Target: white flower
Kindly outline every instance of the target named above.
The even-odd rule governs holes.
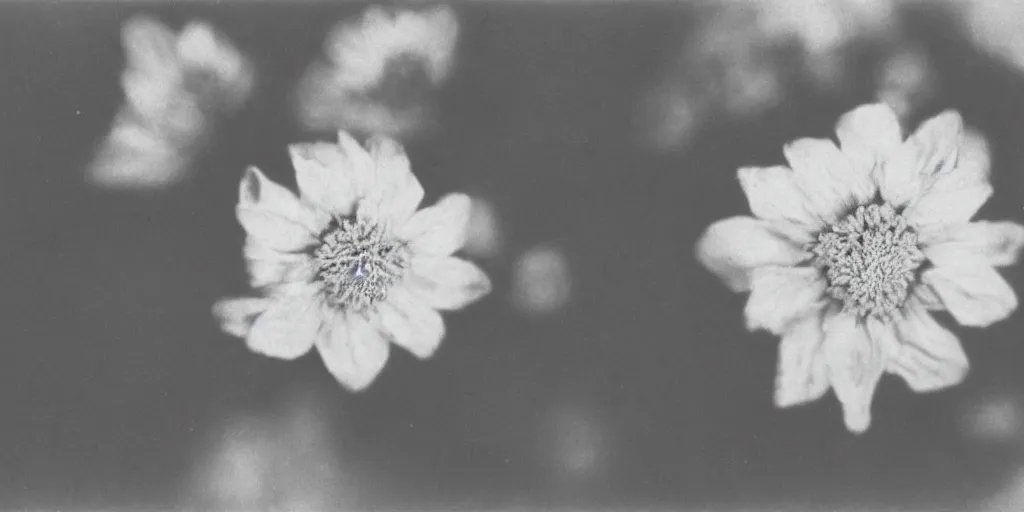
[[[1024,241],[1024,226],[1010,222],[970,221],[993,191],[988,178],[988,149],[979,137],[963,137],[961,116],[949,110],[927,121],[904,142],[895,114],[885,105],[864,105],[842,116],[836,127],[840,146],[827,139],[801,139],[784,146],[789,167],[741,168],[737,174],[753,214],[720,220],[709,227],[696,246],[697,258],[736,291],[751,291],[745,312],[748,329],[764,329],[781,336],[775,402],[781,408],[818,399],[831,387],[843,405],[846,428],[857,433],[869,427],[871,399],[883,372],[901,376],[913,391],[926,392],[955,385],[965,377],[969,364],[956,336],[933,319],[929,310],[947,310],[961,325],[983,327],[1006,318],[1018,307],[1015,292],[993,267],[1015,264]]]
[[[183,179],[191,158],[205,142],[216,115],[236,111],[250,95],[253,80],[251,66],[225,38],[204,22],[189,22],[177,36],[166,26],[150,18],[138,17],[126,22],[122,34],[126,55],[126,67],[121,78],[126,103],[117,116],[110,134],[101,146],[87,174],[89,181],[99,186],[127,188],[150,188],[169,185]]]
[[[438,310],[460,309],[488,294],[491,287],[488,277],[474,264],[452,255],[464,244],[471,202],[464,194],[448,194],[434,205],[417,211],[424,194],[401,145],[382,136],[370,140],[368,151],[342,131],[337,144],[317,143],[290,146],[300,197],[267,179],[259,170],[250,167],[241,181],[237,217],[248,234],[244,252],[253,286],[264,293],[261,297],[222,300],[213,308],[225,332],[245,338],[250,349],[274,358],[295,359],[316,346],[328,370],[347,388],[360,391],[373,381],[387,360],[391,341],[422,359],[432,356],[446,332]]]
[[[424,10],[387,10],[377,7],[368,8],[360,20],[340,23],[328,35],[325,45],[326,58],[315,62],[303,79],[298,92],[298,112],[301,122],[312,130],[333,130],[342,129],[367,133],[388,133],[394,135],[409,135],[428,128],[433,110],[428,96],[446,81],[451,71],[458,34],[458,22],[453,10],[445,5]]]
[[[179,103],[186,103],[197,109],[235,109],[248,97],[253,85],[253,73],[250,64],[226,38],[207,23],[198,21],[188,22],[177,35],[158,21],[147,18],[131,18],[125,24],[122,35],[126,53],[126,67],[121,78],[128,104],[144,117],[155,121],[166,116],[179,117],[189,115]]]
[[[343,83],[349,87],[365,89],[376,85],[383,78],[387,65],[394,59],[403,57],[416,59],[422,63],[429,82],[437,87],[446,80],[453,62],[453,56],[458,34],[458,23],[454,12],[449,6],[438,6],[424,11],[404,10],[390,12],[378,7],[369,7],[359,22],[340,24],[330,34],[326,45],[327,57],[344,70]]]

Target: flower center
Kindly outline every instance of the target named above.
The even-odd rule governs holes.
[[[408,264],[408,249],[403,243],[393,240],[375,223],[350,219],[339,219],[321,238],[322,244],[313,252],[317,265],[316,278],[320,283],[328,303],[339,308],[354,311],[362,311],[372,306],[385,298],[390,287],[400,280]]]
[[[834,298],[843,302],[844,310],[865,317],[870,315],[887,319],[903,305],[915,280],[915,273],[925,258],[918,246],[918,235],[891,205],[886,203],[862,206],[839,222],[821,232],[808,249],[815,255],[814,265],[824,270],[829,285],[827,291]]]

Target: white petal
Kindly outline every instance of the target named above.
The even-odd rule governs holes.
[[[778,166],[765,168],[748,167],[739,169],[737,173],[740,184],[746,195],[753,215],[759,218],[772,222],[775,227],[798,242],[805,243],[813,240],[811,233],[816,232],[825,227],[824,221],[813,213],[807,199],[796,182],[795,174],[788,168]]]
[[[463,308],[485,296],[491,291],[491,283],[487,275],[475,265],[465,260],[455,257],[438,257],[423,256],[412,259],[411,272],[407,281],[410,289],[430,307],[442,310],[453,310]]]
[[[411,170],[409,160],[402,146],[394,140],[381,136],[376,136],[369,141],[369,149],[375,165],[375,183],[364,199],[359,203],[358,212],[359,218],[369,218],[387,222],[391,226],[402,226],[413,216],[424,196],[424,190]]]
[[[244,246],[243,251],[250,277],[250,287],[259,288],[289,283],[309,281],[314,275],[315,267],[309,255],[302,253],[281,252],[270,247],[256,242],[249,242]]]
[[[962,121],[959,115],[952,111],[947,111],[924,122],[915,133],[906,140],[876,172],[876,176],[882,196],[885,200],[897,207],[906,205],[921,193],[932,178],[941,174],[949,172],[957,163],[959,147],[962,139]]]
[[[803,138],[792,142],[784,146],[784,153],[796,177],[796,181],[814,212],[828,223],[833,223],[853,208],[870,200],[875,195],[875,188],[870,176],[863,172],[856,172],[845,154],[838,149],[832,141],[824,139]]]
[[[902,131],[897,117],[891,108],[884,104],[879,103],[861,106],[841,116],[836,125],[836,131],[842,150],[851,160],[855,168],[855,172],[871,173],[878,164],[885,161],[902,143]]]
[[[356,202],[366,194],[374,179],[372,163],[366,151],[346,134],[342,133],[340,144],[316,143],[296,144],[289,146],[289,153],[296,172],[296,180],[303,199],[315,204],[324,211],[339,216],[349,216],[354,213]]]
[[[273,300],[261,297],[223,299],[216,302],[212,309],[213,314],[223,331],[237,337],[245,337],[249,332],[255,319],[272,305]]]
[[[1005,221],[998,222],[981,221],[947,227],[931,241],[931,245],[926,246],[922,249],[925,255],[938,266],[958,264],[964,257],[982,256],[988,264],[996,267],[1013,265],[1017,262],[1024,243],[1024,226],[1013,222]]]
[[[899,342],[899,351],[887,361],[890,370],[903,378],[911,389],[917,392],[927,392],[934,391],[958,384],[965,378],[969,367],[968,359],[957,337],[934,320],[929,312],[920,307],[909,307],[904,318],[899,320],[894,326]]]
[[[247,346],[253,351],[271,357],[290,360],[304,355],[313,345],[320,333],[324,317],[323,303],[307,288],[304,292],[290,294],[278,297],[275,303],[255,321],[247,337]]]
[[[920,168],[925,177],[939,176],[950,172],[957,166],[961,145],[963,141],[963,120],[958,112],[951,110],[947,110],[924,122],[910,138],[917,140],[921,147],[930,149],[925,154],[928,158]]]
[[[239,208],[236,212],[239,221],[245,229],[249,236],[263,244],[281,251],[300,251],[313,246],[316,242],[314,235],[300,225],[286,219],[262,210],[244,209]]]
[[[773,231],[767,221],[744,216],[737,216],[717,221],[707,228],[696,245],[696,257],[703,265],[722,279],[730,289],[736,292],[750,290],[751,273],[754,269],[766,266],[792,266],[807,259],[810,255],[787,238]]]
[[[240,197],[236,212],[239,221],[253,238],[275,249],[283,251],[294,251],[306,248],[314,244],[316,236],[322,228],[326,226],[328,218],[322,214],[304,205],[288,190],[270,181],[257,168],[248,168],[240,184]]]
[[[434,354],[445,334],[445,329],[443,320],[438,312],[401,287],[396,287],[389,291],[387,300],[378,306],[378,325],[386,339],[404,348],[420,359],[427,359]]]
[[[825,339],[823,347],[830,383],[838,399],[842,403],[845,423],[848,430],[854,433],[864,432],[869,426],[871,421],[871,406],[875,390],[884,370],[885,362],[881,347],[871,339],[864,325],[852,315],[839,313],[826,318],[824,323]]]
[[[416,253],[439,256],[447,256],[459,249],[465,243],[471,206],[470,197],[460,193],[452,193],[443,197],[434,205],[416,212],[410,220],[398,230],[398,237],[408,241],[411,249]]]
[[[817,269],[802,267],[765,267],[752,271],[751,292],[745,310],[746,325],[749,330],[764,329],[776,334],[781,334],[789,328],[793,321],[821,308],[825,303],[824,295],[825,282]]]
[[[320,337],[317,347],[325,366],[340,384],[350,391],[357,392],[367,388],[375,379],[385,366],[389,355],[389,345],[369,322],[360,315],[348,315],[338,312],[331,320],[330,334]]]
[[[781,408],[794,406],[817,400],[829,389],[829,383],[823,354],[821,347],[824,338],[821,313],[817,312],[796,321],[790,329],[783,335],[778,350],[778,358],[774,397],[775,405]]]
[[[123,44],[125,48],[128,68],[164,74],[178,66],[177,57],[175,51],[175,35],[169,28],[158,21],[151,18],[141,16],[131,18],[126,22],[122,30]]]
[[[922,243],[926,243],[948,227],[967,223],[994,192],[989,180],[990,160],[987,144],[981,136],[971,132],[965,137],[956,166],[932,177],[923,193],[907,207],[904,215],[918,231]]]
[[[938,295],[930,285],[924,282],[919,282],[914,288],[911,296],[913,302],[930,311],[941,311],[946,309]]]
[[[1014,291],[1002,276],[980,257],[960,259],[958,264],[941,265],[926,271],[922,274],[922,281],[932,288],[955,319],[962,325],[974,327],[985,327],[1006,318],[1017,308],[1018,300]]]

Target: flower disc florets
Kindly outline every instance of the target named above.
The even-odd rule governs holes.
[[[915,273],[925,258],[918,246],[918,236],[912,227],[908,226],[906,219],[889,204],[871,204],[858,207],[856,211],[819,234],[817,242],[811,244],[810,250],[815,256],[815,265],[824,270],[828,283],[827,291],[834,298],[843,302],[844,310],[862,317],[873,316],[887,319],[904,304],[915,281]]]
[[[389,289],[401,279],[408,265],[409,251],[405,244],[391,238],[380,226],[372,222],[346,218],[336,220],[321,237],[321,245],[313,252],[317,267],[315,276],[321,287],[328,303],[338,308],[353,311],[363,311],[386,298]]]

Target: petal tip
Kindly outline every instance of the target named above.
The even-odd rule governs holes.
[[[844,406],[844,423],[848,431],[855,435],[862,435],[868,430],[871,424],[871,415],[867,407],[861,407],[853,408],[848,406]]]
[[[245,168],[243,176],[240,182],[239,195],[239,200],[241,205],[245,205],[258,203],[261,193],[261,185],[265,177],[259,169],[253,166]]]

